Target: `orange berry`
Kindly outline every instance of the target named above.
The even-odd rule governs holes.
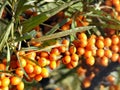
[[[60,53],[64,53],[66,51],[66,47],[64,46],[59,46],[58,48]]]
[[[18,77],[14,76],[10,78],[10,81],[11,85],[18,85],[21,81],[22,80]]]
[[[69,47],[69,50],[70,54],[76,53],[76,47],[72,45]]]
[[[119,51],[119,46],[117,45],[112,45],[111,48],[112,51],[116,53]]]
[[[6,66],[2,63],[0,63],[0,70],[5,70],[6,68]]]
[[[20,57],[20,62],[23,68],[24,67],[25,67],[27,63],[25,59],[22,57]],[[20,66],[19,62],[18,61],[18,66]]]
[[[57,61],[51,61],[50,63],[50,67],[51,69],[55,69],[57,67],[56,62]]]
[[[27,64],[24,68],[27,73],[31,73],[35,70],[34,69],[33,65],[29,64]]]
[[[120,3],[120,1],[118,0],[112,0],[112,4],[115,6],[119,5]]]
[[[91,57],[86,58],[86,64],[91,66],[94,65],[95,61],[95,58],[93,56],[89,56]]]
[[[105,56],[103,56],[99,62],[100,65],[105,67],[108,66],[109,61],[107,57]]]
[[[1,87],[0,90],[9,90],[9,87],[7,86],[5,87]]]
[[[104,46],[106,47],[110,47],[112,43],[112,40],[108,37],[104,39]]]
[[[82,40],[87,40],[87,35],[84,33],[79,33],[81,34],[77,34],[79,35],[77,36],[79,40],[84,39]]]
[[[103,49],[99,49],[96,51],[96,55],[99,57],[103,57],[104,55],[104,50]]]
[[[49,56],[49,60],[52,61],[53,60],[57,60],[57,55],[55,54],[50,54]]]
[[[80,76],[86,75],[85,74],[87,70],[80,66],[77,70],[77,74]]]
[[[47,59],[43,57],[41,58],[39,58],[38,63],[41,67],[43,67],[47,65]]]
[[[24,73],[22,69],[21,68],[17,68],[15,71],[15,72],[19,77],[23,77]]]
[[[106,77],[106,80],[109,82],[113,84],[115,81],[115,77],[112,75],[110,75]]]
[[[69,46],[69,40],[65,39],[63,39],[62,42],[63,45],[68,46]]]
[[[42,78],[41,74],[36,75],[34,78],[36,81],[41,81],[42,79]]]
[[[42,71],[40,66],[36,65],[35,64],[33,73],[36,74],[40,74],[41,72]]]
[[[100,40],[100,39],[96,41],[96,46],[99,48],[104,48],[104,44],[103,40]]]
[[[71,55],[71,60],[74,61],[78,61],[79,60],[79,56],[78,55],[74,53],[74,54]]]
[[[104,55],[109,58],[113,57],[112,56],[112,51],[109,49],[108,49],[104,51]]]
[[[8,87],[9,83],[10,85],[10,81],[9,77],[4,77],[2,78],[1,79],[1,86],[6,87]]]
[[[90,87],[91,86],[91,82],[90,79],[86,78],[85,78],[82,83],[83,87],[86,88]]]
[[[80,47],[78,48],[77,49],[77,54],[80,56],[84,54],[85,53],[85,49]]]
[[[62,26],[61,29],[64,30],[69,30],[70,29],[70,25],[68,24],[66,24]]]
[[[66,68],[70,69],[74,68],[72,64],[70,63],[69,63],[65,65],[68,67]]]
[[[119,42],[119,37],[117,35],[113,35],[111,38],[112,40],[112,44],[118,44]]]
[[[46,68],[42,68],[41,76],[44,78],[47,78],[49,75],[48,70]]]
[[[111,0],[106,0],[105,3],[105,5],[110,6],[112,6],[112,4]]]
[[[24,90],[24,84],[21,80],[17,85],[17,87],[16,85],[17,90]]]
[[[72,58],[68,55],[67,55],[63,57],[62,60],[63,63],[66,64],[70,63],[71,59]]]
[[[87,58],[92,56],[92,51],[88,50],[86,50],[84,54],[84,57]]]
[[[111,59],[112,62],[116,62],[119,58],[119,54],[117,53],[113,53]]]
[[[73,68],[77,66],[78,65],[78,61],[71,61],[70,64],[71,64]]]
[[[42,57],[47,58],[49,56],[48,52],[44,51],[40,52],[40,57]]]
[[[29,51],[26,55],[27,58],[30,59],[34,60],[36,56],[36,52],[32,51],[30,53]]]
[[[74,40],[73,43],[76,47],[86,47],[87,45],[87,40],[82,39],[80,40]]]
[[[52,48],[51,52],[49,53],[51,54],[60,55],[60,53],[58,49],[56,48]]]

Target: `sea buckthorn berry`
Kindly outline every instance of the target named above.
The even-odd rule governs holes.
[[[34,78],[36,81],[41,81],[42,79],[42,78],[41,74],[36,75]]]
[[[70,54],[76,53],[76,47],[72,45],[69,47],[69,50]]]
[[[36,74],[40,74],[41,72],[41,67],[37,65],[36,66],[35,64],[33,73]]]
[[[105,56],[104,56],[100,59],[99,63],[100,65],[105,67],[108,66],[109,61],[107,57]]]
[[[110,47],[112,43],[112,40],[108,37],[104,39],[104,46],[106,47]]]
[[[6,87],[10,84],[10,80],[9,77],[5,77],[1,78],[1,85],[2,87]]]
[[[89,57],[85,59],[87,60],[85,61],[87,65],[91,65],[90,66],[94,65],[95,61],[95,58],[92,56]]]
[[[40,59],[39,57],[38,64],[42,67],[43,67],[47,65],[47,59],[43,57],[41,57]]]
[[[99,36],[98,35],[97,40],[101,40],[104,41],[104,37],[103,36]]]
[[[108,75],[106,78],[106,80],[112,84],[114,83],[116,78],[112,75]]]
[[[58,66],[56,66],[56,61],[51,61],[50,64],[50,68],[52,69],[54,69]]]
[[[64,30],[69,30],[70,29],[70,25],[68,24],[66,24],[62,26],[61,29]]]
[[[36,74],[33,72],[28,74],[29,78],[34,78]]]
[[[27,73],[31,73],[35,70],[34,69],[33,65],[29,64],[27,64],[24,68]]]
[[[99,57],[103,57],[104,55],[104,49],[99,49],[96,51],[96,55]]]
[[[119,51],[119,46],[117,45],[112,45],[111,48],[112,51],[116,53]]]
[[[87,40],[82,39],[78,41],[80,42],[78,43],[79,47],[86,47],[87,45]]]
[[[77,36],[79,40],[84,39],[82,40],[87,40],[87,35],[84,33],[79,33],[81,34],[77,34],[79,35]]]
[[[112,44],[118,44],[119,42],[119,37],[117,35],[113,35],[111,38],[112,40]]]
[[[50,53],[51,54],[60,55],[60,53],[58,49],[57,48],[53,48]]]
[[[104,51],[104,55],[109,58],[113,57],[112,56],[112,51],[109,49],[108,49]]]
[[[73,43],[76,47],[86,47],[87,45],[87,40],[86,40],[80,39],[82,40],[74,40]]]
[[[96,43],[97,48],[104,48],[104,44],[103,40],[97,40]]]
[[[0,69],[1,71],[6,69],[6,66],[2,63],[0,63]]]
[[[70,52],[66,50],[64,54],[66,55],[70,55]]]
[[[49,56],[48,52],[44,51],[41,51],[40,53],[40,57],[48,58],[47,57]]]
[[[85,78],[82,83],[83,87],[86,88],[90,87],[91,86],[91,82],[89,78]]]
[[[72,61],[70,62],[73,68],[77,66],[78,65],[78,61]]]
[[[88,69],[84,69],[84,68],[80,66],[77,70],[77,74],[80,76],[84,76],[87,70]]]
[[[115,9],[118,13],[120,12],[120,8],[119,5],[117,5],[116,4]]]
[[[23,77],[24,73],[22,69],[21,68],[17,68],[15,71],[15,72],[19,77]]]
[[[64,53],[66,51],[66,47],[64,46],[59,46],[58,48],[60,53]]]
[[[65,39],[63,39],[62,42],[62,44],[66,46],[66,47],[69,46],[69,40]]]
[[[113,53],[111,59],[112,62],[116,62],[118,60],[119,56],[119,54],[117,53]]]
[[[9,87],[7,86],[5,87],[1,87],[0,90],[9,90]]]
[[[41,76],[44,78],[47,78],[49,75],[49,73],[47,69],[46,68],[42,68]]]
[[[71,60],[73,61],[77,61],[78,63],[79,57],[78,55],[74,53],[74,54],[71,55]]]
[[[85,53],[85,49],[80,47],[78,48],[77,49],[77,54],[80,56],[84,54]]]
[[[112,2],[110,0],[106,0],[105,3],[105,5],[110,6],[112,6]]]
[[[21,80],[21,82],[17,84],[17,87],[16,85],[17,90],[24,90],[24,84]]]
[[[10,84],[13,85],[18,85],[21,81],[22,80],[18,77],[14,76],[10,78]]]
[[[115,6],[119,5],[120,3],[120,1],[118,0],[112,0],[112,4]]]
[[[27,52],[26,56],[29,60],[30,59],[34,60],[36,56],[36,52],[32,51],[28,53]]]
[[[66,64],[70,63],[71,59],[72,58],[68,55],[67,55],[63,57],[62,60],[63,63]]]
[[[57,55],[55,54],[50,54],[49,56],[49,60],[52,61],[53,60],[57,60]]]
[[[20,57],[20,64],[19,62],[17,62],[18,64],[19,67],[21,62],[21,65],[23,67],[25,67],[27,63],[25,59],[22,57]]]
[[[73,69],[74,68],[71,63],[67,63],[69,64],[66,64],[66,67],[69,69]]]
[[[25,55],[25,51],[19,51],[19,55]]]
[[[84,57],[87,58],[92,56],[92,51],[88,50],[86,50],[84,54]]]

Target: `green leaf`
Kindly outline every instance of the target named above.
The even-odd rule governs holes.
[[[56,33],[50,35],[44,36],[41,37],[33,40],[34,41],[40,42],[48,40],[62,37],[73,34],[77,32],[80,32],[85,31],[96,27],[94,26],[86,26],[84,27],[80,27],[68,30]]]
[[[67,22],[70,20],[68,19],[63,19],[60,23],[56,24],[51,30],[46,33],[46,35],[53,34],[56,30],[57,32],[57,28],[58,29],[62,26]]]
[[[59,6],[51,10],[46,12],[34,17],[32,17],[29,19],[25,21],[21,24],[23,27],[23,33],[29,32],[31,30],[36,26],[42,23],[47,20],[52,16],[64,9],[68,7],[69,6],[70,6],[74,3],[80,1],[78,0],[73,0],[75,1],[71,1],[69,2]]]
[[[16,41],[14,42],[17,42],[30,39],[34,37],[35,37],[36,33],[36,31],[34,30],[28,33],[22,35],[24,36],[18,37],[14,40]]]
[[[0,38],[0,52],[2,50],[9,37],[9,36],[13,22],[10,22],[6,28],[6,29]]]
[[[28,0],[18,0],[18,1],[16,12],[17,16],[18,14],[21,10],[21,9],[27,1]]]
[[[6,70],[10,69],[9,68],[10,62],[10,57],[11,57],[10,53],[10,49],[8,43],[6,43],[7,45],[7,61]]]

